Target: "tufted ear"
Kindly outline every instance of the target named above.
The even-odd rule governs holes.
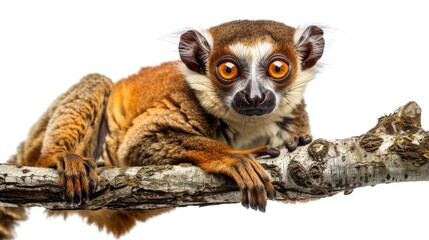
[[[324,32],[320,27],[312,25],[305,29],[303,33],[299,37],[295,44],[295,47],[301,60],[301,69],[304,70],[308,69],[314,66],[321,57],[323,53],[324,49],[325,41],[323,37]],[[300,33],[295,33],[298,34]]]
[[[181,35],[180,40],[179,47],[179,51],[180,57],[183,62],[187,67],[189,69],[193,71],[201,74],[205,74],[206,70],[205,66],[211,50],[208,42],[200,32],[192,30],[189,30]]]

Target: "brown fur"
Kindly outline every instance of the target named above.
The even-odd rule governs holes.
[[[183,77],[176,67],[177,63],[171,62],[155,67],[145,67],[137,74],[118,82],[110,98],[107,111],[109,131],[109,135],[106,139],[107,146],[111,153],[109,165],[116,165],[123,166],[128,165],[171,164],[169,159],[164,159],[169,154],[180,154],[180,145],[163,144],[160,138],[166,137],[170,138],[175,135],[163,136],[163,129],[173,132],[179,132],[210,136],[214,134],[215,127],[214,123],[200,108],[192,92],[187,86]],[[143,141],[136,142],[137,137]],[[158,144],[152,144],[155,140]]]
[[[169,62],[156,67],[143,68],[139,73],[117,83],[109,97],[106,111],[109,129],[103,155],[107,166],[125,166],[159,164],[176,164],[182,162],[191,162],[208,172],[226,174],[236,180],[241,188],[250,189],[253,193],[250,198],[245,197],[245,202],[253,208],[264,210],[267,197],[265,193],[265,188],[269,198],[273,197],[274,189],[263,169],[251,154],[253,152],[260,152],[261,148],[237,152],[227,145],[212,139],[219,122],[204,111],[187,85],[175,62]],[[65,172],[66,180],[60,179],[59,184],[64,186],[66,199],[75,204],[79,202],[74,199],[80,193],[84,203],[85,192],[90,189],[91,177],[95,182],[96,176],[85,170],[87,157],[94,157],[99,125],[103,114],[104,103],[110,91],[111,83],[106,77],[95,75],[89,75],[63,95],[59,97],[34,126],[30,132],[29,139],[20,146],[15,160],[20,165],[53,167]],[[146,211],[118,211],[108,210],[92,211],[50,212],[50,215],[67,215],[77,213],[86,218],[88,222],[119,236],[125,233],[135,225],[136,220],[143,221],[150,217],[168,211],[168,209]],[[81,173],[87,177],[79,185],[71,184],[68,180]],[[69,154],[77,154],[83,158],[70,157]],[[61,168],[58,158],[62,160],[65,166]]]
[[[284,130],[288,132],[293,133],[294,136],[301,136],[310,135],[310,127],[308,115],[305,109],[305,103],[303,100],[302,103],[296,106],[289,117],[285,117],[282,122],[278,122],[277,125]]]
[[[107,111],[108,115],[109,135],[106,139],[106,145],[110,152],[108,165],[138,165],[191,163],[210,173],[221,173],[232,177],[242,188],[249,189],[257,188],[258,190],[248,199],[246,190],[244,204],[249,204],[252,208],[264,210],[266,201],[265,188],[268,193],[268,197],[272,197],[274,190],[266,174],[250,153],[260,149],[238,152],[227,145],[213,139],[219,124],[219,120],[206,113],[200,106],[192,91],[187,85],[183,76],[177,67],[177,63],[171,62],[155,67],[143,68],[139,73],[117,83],[110,99]],[[144,94],[138,90],[145,89]]]
[[[168,62],[158,66],[142,68],[139,72],[120,81],[114,85],[109,79],[101,75],[93,74],[87,76],[54,101],[47,111],[32,128],[26,141],[18,147],[18,153],[10,162],[22,165],[56,168],[60,172],[59,184],[67,202],[74,205],[85,203],[96,188],[97,177],[95,162],[99,152],[106,166],[133,166],[190,163],[199,167],[208,173],[221,174],[231,177],[238,185],[241,191],[242,205],[264,212],[267,200],[274,197],[275,190],[262,166],[256,161],[255,156],[272,155],[274,150],[265,146],[242,150],[236,150],[215,138],[227,130],[222,120],[208,113],[186,81],[185,77],[179,67],[180,62]],[[280,23],[269,21],[236,21],[209,29],[216,44],[230,44],[237,40],[248,44],[267,38],[292,44],[295,30]],[[127,232],[135,225],[136,221],[144,221],[151,217],[165,212],[170,209],[128,211],[112,210],[50,212],[49,215],[67,215],[76,213],[87,219],[87,223],[93,223],[101,229],[105,229],[118,237]],[[292,136],[309,135],[309,124],[304,102],[295,108],[290,115],[283,118],[281,122],[276,123],[281,130]],[[14,222],[25,218],[24,210],[0,208],[0,239],[11,236]],[[104,137],[104,123],[107,123],[107,136]]]
[[[26,218],[25,208],[16,208],[0,207],[0,239],[12,239],[13,233],[13,229],[17,222],[18,221],[27,219]]]
[[[79,83],[73,86],[66,92],[57,98],[33,126],[30,131],[27,140],[23,142],[19,145],[17,154],[10,159],[8,163],[13,163],[18,165],[48,167],[57,168],[60,172],[59,184],[65,188],[65,197],[73,201],[76,195],[82,194],[80,201],[85,201],[89,195],[88,191],[98,178],[95,172],[95,163],[86,158],[93,158],[96,150],[98,132],[101,119],[104,113],[107,98],[113,85],[109,79],[101,75],[95,74],[90,74],[82,79]],[[17,208],[14,212],[20,213],[19,217],[12,218],[10,214],[4,221],[21,220],[25,219],[25,212],[23,208]],[[5,229],[10,233],[13,228],[13,224],[0,221],[0,228]],[[3,209],[0,209],[0,216],[9,213]],[[75,179],[79,179],[80,184],[72,184]],[[74,158],[67,160],[71,156],[86,156],[84,157]],[[86,167],[92,170],[87,172]],[[0,239],[4,238],[0,234]]]
[[[216,45],[214,46],[227,46],[239,42],[248,45],[253,45],[254,43],[264,41],[275,42],[281,45],[285,44],[288,45],[293,44],[293,37],[295,32],[295,28],[290,27],[282,23],[268,20],[259,20],[255,21],[247,20],[238,20],[222,24],[211,28],[209,31],[210,32]]]
[[[166,208],[164,209],[144,210],[106,210],[106,209],[94,211],[87,210],[69,211],[49,211],[47,216],[62,216],[65,218],[72,214],[78,214],[84,218],[85,218],[88,224],[95,224],[99,230],[105,230],[109,233],[112,233],[114,236],[119,237],[126,233],[139,221],[145,221],[154,216],[161,214],[170,210]]]

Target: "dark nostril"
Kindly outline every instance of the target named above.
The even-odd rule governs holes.
[[[263,92],[261,96],[255,96],[252,98],[249,93],[248,95],[246,92],[244,100],[247,102],[245,103],[254,107],[260,106],[266,99],[266,94],[264,93]]]
[[[256,107],[259,106],[262,101],[260,100],[263,99],[259,96],[254,96],[256,97],[252,98],[252,106]]]
[[[248,105],[249,106],[257,107],[261,105],[266,101],[267,97],[266,93],[261,93],[261,95],[256,95],[252,97],[250,93],[246,92],[243,92],[242,95],[244,95],[244,103]]]

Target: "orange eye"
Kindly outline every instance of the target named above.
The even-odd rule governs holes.
[[[281,60],[273,60],[275,61],[271,62],[268,68],[268,75],[273,78],[276,79],[280,79],[284,78],[288,75],[289,71],[289,66],[285,61]]]
[[[238,72],[239,74],[238,68],[234,63],[229,61],[227,61],[220,63],[217,67],[217,72],[220,77],[225,80],[232,80],[238,76]]]

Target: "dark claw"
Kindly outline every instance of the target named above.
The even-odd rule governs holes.
[[[259,211],[261,212],[265,212],[266,211],[265,206],[261,205],[259,207]]]
[[[70,193],[66,196],[66,201],[69,205],[74,206],[74,196],[75,198],[74,194],[75,196],[74,192]]]
[[[278,157],[280,154],[280,150],[276,148],[270,147],[266,149],[266,153],[271,157]]]
[[[344,195],[350,195],[353,191],[355,189],[347,189],[344,191]]]
[[[258,206],[257,203],[253,203],[255,204],[251,204],[250,207],[252,209],[256,211],[258,210]]]
[[[65,200],[66,196],[65,189],[65,185],[64,185],[60,187],[60,195],[63,200]]]
[[[92,193],[94,193],[96,190],[98,186],[98,181],[96,181],[92,179],[90,179],[89,182],[89,189],[91,190],[88,190]]]
[[[81,202],[82,198],[82,194],[79,192],[75,192],[73,202],[77,204],[75,205],[81,205],[82,201]]]
[[[286,146],[285,147],[289,150],[287,151],[291,152],[295,151],[298,146],[298,140],[297,138],[293,138],[295,139],[291,142],[286,143]]]
[[[65,181],[66,183],[67,179],[65,178],[65,174],[63,170],[59,170],[61,171],[58,171],[59,177],[61,183],[59,185],[59,191],[60,195],[63,200],[65,199],[66,189]]]
[[[96,163],[97,168],[105,167],[105,162],[99,161],[97,162]]]
[[[83,191],[82,198],[82,202],[86,203],[87,202],[89,201],[90,192],[88,190],[84,190],[86,191]]]
[[[312,137],[308,135],[303,135],[305,136],[299,136],[298,141],[299,139],[299,145],[302,146],[306,145],[310,143],[311,143],[312,139]]]
[[[267,198],[270,200],[274,200],[276,195],[276,191],[267,191]]]
[[[267,155],[273,158],[279,156],[280,154],[280,150],[276,148],[271,147],[267,147],[267,148],[257,151],[256,151],[252,153],[256,158],[264,156],[268,156]]]

